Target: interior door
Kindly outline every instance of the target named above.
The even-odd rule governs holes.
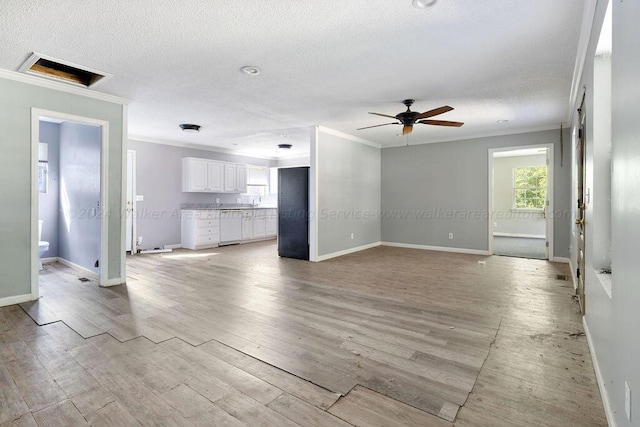
[[[584,102],[584,97],[579,111],[579,129],[576,150],[577,174],[577,204],[575,224],[576,228],[577,246],[577,269],[576,273],[577,281],[577,293],[582,313],[585,314],[585,294],[584,290],[585,270],[585,211],[586,205],[585,200],[585,165],[586,155],[585,151],[586,129],[586,116]]]

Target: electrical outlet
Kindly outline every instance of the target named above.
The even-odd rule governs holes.
[[[354,233],[351,233],[350,237],[353,241],[354,237]]]
[[[495,222],[493,223],[494,227],[497,227],[499,225],[497,224],[499,223]]]
[[[449,239],[454,239],[454,234],[450,232],[448,236]]]
[[[629,384],[625,380],[625,410],[628,420],[631,421],[631,390]]]
[[[220,198],[216,198],[215,201],[216,204],[219,204],[220,202]]]

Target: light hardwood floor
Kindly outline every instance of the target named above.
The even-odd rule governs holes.
[[[381,247],[316,264],[277,257],[272,241],[203,251],[185,251],[128,258],[128,285],[104,289],[92,282],[80,282],[76,271],[59,264],[48,265],[41,276],[41,300],[21,306],[41,327],[16,306],[0,309],[0,423],[17,420],[15,425],[187,425],[411,425],[432,426],[461,425],[607,425],[570,282],[557,279],[556,274],[569,275],[567,266],[534,260],[452,254]]]

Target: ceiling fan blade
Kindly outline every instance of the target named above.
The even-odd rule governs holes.
[[[442,126],[455,127],[459,127],[463,126],[464,123],[460,122],[449,121],[435,120],[423,120],[416,123]]]
[[[438,108],[427,111],[418,115],[416,119],[420,119],[432,117],[441,114],[445,113],[454,109],[453,107],[447,106],[443,106]]]
[[[388,123],[377,125],[365,127],[356,129],[356,130],[360,130],[372,128],[377,127],[389,125],[396,124],[401,124],[398,122],[394,122],[392,123]]]
[[[371,112],[368,113],[371,114],[376,115],[389,118],[398,119],[394,116],[388,115],[379,113]]]
[[[411,132],[412,134],[413,126],[413,125],[405,125],[404,127],[403,125],[402,135],[409,135]]]

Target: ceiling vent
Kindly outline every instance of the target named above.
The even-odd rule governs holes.
[[[111,74],[106,73],[44,55],[34,52],[20,68],[19,71],[25,73],[47,78],[82,87],[90,87],[97,83],[111,76]]]

